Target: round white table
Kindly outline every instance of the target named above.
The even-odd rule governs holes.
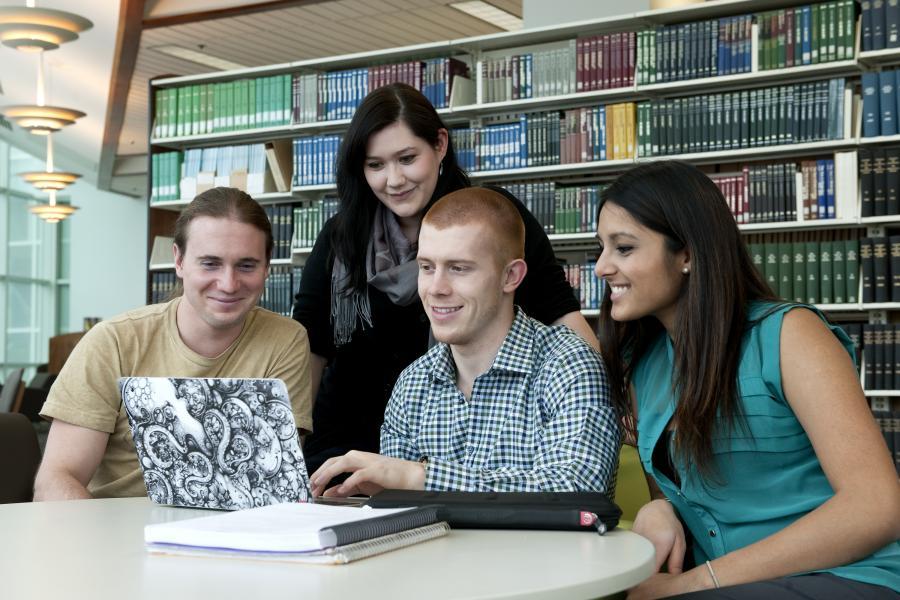
[[[0,505],[0,597],[11,600],[54,598],[101,600],[131,598],[162,600],[199,599],[274,600],[284,598],[332,598],[365,600],[415,598],[596,598],[632,587],[652,574],[654,550],[648,541],[632,532],[615,530],[603,536],[585,532],[453,530],[448,536],[345,565],[312,565],[227,559],[149,555],[143,547],[143,525],[202,516],[206,511],[157,506],[143,498]]]

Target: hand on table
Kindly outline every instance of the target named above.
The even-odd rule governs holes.
[[[356,494],[372,495],[384,489],[399,489],[420,490],[424,489],[425,475],[424,465],[416,462],[383,456],[379,454],[357,451],[351,451],[342,456],[331,458],[324,462],[321,467],[314,472],[310,478],[313,496],[348,496]],[[342,473],[353,473],[342,484],[325,489],[331,479]]]
[[[684,556],[686,551],[686,540],[683,527],[670,503],[664,500],[654,500],[642,506],[635,518],[632,531],[644,537],[653,543],[656,557],[655,572],[659,572],[665,562],[668,575],[682,574]]]

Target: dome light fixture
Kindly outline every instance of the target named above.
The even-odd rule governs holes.
[[[89,29],[94,25],[91,21],[73,13],[59,10],[35,7],[30,1],[27,6],[0,6],[0,44],[25,52],[36,52],[57,49],[61,44],[78,39],[78,33]]]
[[[87,115],[80,111],[61,107],[34,105],[18,105],[14,106],[0,107],[0,112],[8,119],[16,122],[19,126],[33,134],[42,135],[47,135],[59,130],[68,125],[74,124],[76,120]]]
[[[42,191],[57,190],[61,190],[70,184],[75,182],[81,175],[68,172],[57,172],[47,171],[45,172],[31,172],[19,173],[19,176],[23,178],[26,182],[31,184],[38,189]]]

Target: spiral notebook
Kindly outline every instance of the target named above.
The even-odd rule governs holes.
[[[237,557],[259,559],[341,563],[413,544],[445,534],[448,527],[428,527],[437,523],[437,510],[431,507],[407,509],[376,509],[321,505],[306,503],[285,503],[190,519],[145,526],[145,542],[149,551],[157,553]]]

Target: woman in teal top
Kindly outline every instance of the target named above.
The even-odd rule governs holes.
[[[658,573],[631,591],[628,598],[654,598],[685,594],[690,598],[900,598],[900,485],[892,461],[861,390],[848,338],[813,308],[779,301],[754,268],[720,190],[698,169],[682,163],[663,161],[640,166],[619,177],[604,193],[598,219],[599,256],[595,271],[607,284],[601,311],[600,341],[618,408],[636,417],[631,426],[654,499],[638,512],[633,530],[653,541]],[[685,527],[692,536],[692,560],[684,561],[687,547]]]

